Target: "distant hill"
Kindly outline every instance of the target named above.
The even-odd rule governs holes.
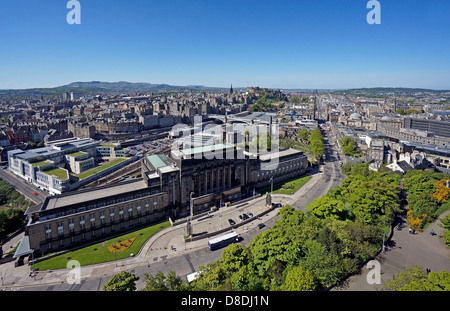
[[[209,92],[215,91],[222,92],[228,92],[230,88],[224,87],[210,87],[199,85],[178,86],[166,84],[156,84],[141,82],[128,82],[124,81],[114,82],[90,81],[92,82],[75,82],[65,85],[52,88],[13,89],[6,89],[0,90],[0,97],[29,98],[43,96],[60,96],[65,92],[79,92],[88,95],[112,92],[134,93],[147,92],[166,92],[190,90],[200,92],[204,91]],[[323,89],[318,91],[327,91],[336,94],[341,94],[370,95],[377,96],[381,94],[391,93],[398,94],[412,94],[420,92],[426,92],[437,93],[450,92],[449,90],[437,90],[418,88],[402,88],[380,87],[362,88],[331,90],[327,90]],[[303,89],[285,89],[288,91],[307,91]],[[234,88],[234,90],[245,90],[245,88]]]
[[[199,85],[178,86],[166,84],[154,84],[142,82],[128,82],[124,81],[114,82],[109,82],[93,81],[91,82],[74,82],[70,84],[58,87],[56,89],[70,89],[74,91],[81,90],[92,90],[107,91],[130,92],[142,92],[165,91],[188,90],[209,91],[223,91],[227,90],[226,88],[216,87],[210,87]]]
[[[449,90],[438,90],[419,88],[412,88],[392,87],[376,87],[372,88],[365,88],[347,89],[337,90],[333,92],[336,93],[359,94],[383,94],[387,93],[402,94],[409,94],[429,92],[430,93],[438,93],[449,92]]]
[[[28,97],[44,95],[45,96],[60,95],[65,92],[80,92],[88,94],[93,93],[120,92],[154,92],[177,91],[187,90],[202,91],[227,91],[230,89],[218,87],[210,87],[199,85],[177,86],[166,84],[136,83],[123,81],[115,82],[90,81],[92,82],[75,82],[65,85],[52,88],[15,89],[0,90],[0,97]]]

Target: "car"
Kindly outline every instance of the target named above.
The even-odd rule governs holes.
[[[243,215],[239,215],[238,219],[239,217],[239,221],[243,222],[242,221],[244,220],[242,216]]]
[[[257,225],[258,229],[263,229],[261,228],[265,227],[265,224],[261,223]]]
[[[236,224],[234,220],[230,219],[228,219],[229,224],[232,226]]]
[[[246,214],[242,214],[243,219],[245,220],[249,219],[249,216]]]
[[[253,215],[249,210],[247,213],[248,217],[252,218],[253,216]]]
[[[37,192],[33,192],[33,195],[37,196],[39,194]]]

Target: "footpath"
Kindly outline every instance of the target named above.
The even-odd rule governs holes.
[[[425,269],[428,268],[433,272],[446,271],[450,271],[450,248],[448,248],[440,237],[444,230],[440,225],[440,221],[438,220],[431,224],[422,232],[409,233],[406,219],[402,218],[398,218],[396,224],[399,223],[403,226],[401,230],[394,229],[392,239],[387,243],[385,252],[380,253],[375,259],[380,262],[381,272],[381,284],[376,284],[370,285],[367,281],[367,277],[369,270],[365,266],[360,273],[347,279],[342,286],[341,286],[332,289],[334,290],[361,291],[377,291],[385,289],[384,284],[392,280],[395,274],[405,270],[405,265],[411,268],[415,265],[421,266]],[[450,213],[449,210],[438,217],[441,219]],[[430,235],[432,229],[437,235]]]

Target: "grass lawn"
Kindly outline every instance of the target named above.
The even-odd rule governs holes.
[[[68,173],[66,170],[59,168],[56,168],[42,172],[44,173],[51,176],[55,176],[59,179],[61,180],[65,180],[68,179]]]
[[[45,270],[66,268],[67,262],[70,260],[75,260],[79,261],[81,266],[107,262],[130,257],[130,254],[137,254],[144,243],[155,233],[162,229],[170,226],[170,222],[168,221],[142,229],[120,236],[83,248],[57,256],[35,264],[33,269]],[[118,243],[127,241],[134,238],[135,238],[130,247],[123,252],[115,254],[109,251],[107,247]]]
[[[84,179],[94,174],[104,170],[110,167],[120,163],[126,160],[126,158],[119,158],[95,168],[85,172],[77,176],[79,179],[80,180]]]
[[[46,161],[42,161],[31,163],[32,165],[37,167],[45,165],[50,163],[49,161],[45,160]]]
[[[282,184],[274,185],[273,188],[273,194],[286,194],[290,195],[294,193],[308,181],[311,177],[312,176],[304,176],[304,177],[286,182]],[[263,189],[259,192],[263,194],[264,194],[271,191],[270,187]]]
[[[84,152],[76,152],[74,153],[68,154],[68,156],[76,157],[82,155],[87,154]]]

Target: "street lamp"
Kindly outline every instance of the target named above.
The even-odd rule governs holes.
[[[192,226],[193,208],[193,201],[192,197],[194,193],[195,192],[190,192],[190,214],[189,218],[187,222],[187,234],[188,236],[192,236]]]

